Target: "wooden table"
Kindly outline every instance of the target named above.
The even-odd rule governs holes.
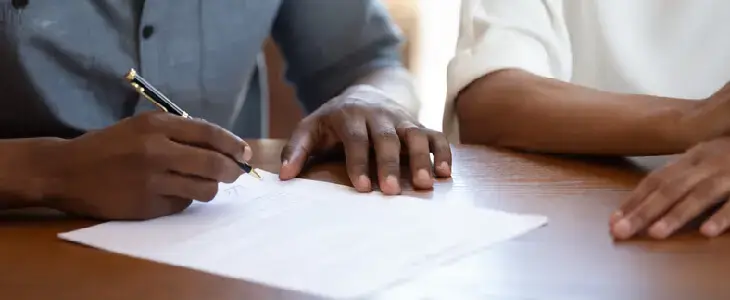
[[[645,167],[618,158],[594,161],[511,153],[479,147],[454,146],[453,178],[438,183],[433,192],[414,194],[432,201],[457,201],[516,212],[545,214],[550,218],[549,225],[517,239],[494,246],[476,255],[435,270],[380,294],[385,299],[730,299],[730,237],[707,240],[690,230],[671,240],[658,242],[645,239],[616,243],[608,236],[607,219],[610,213],[635,185],[647,168],[662,163],[661,159],[652,161],[641,160]],[[68,219],[60,215],[42,212],[17,212],[0,215],[0,299],[180,299],[307,299],[306,295],[274,289],[236,280],[222,278],[185,269],[120,256],[56,240],[56,233],[93,224],[87,221]],[[270,171],[277,171],[280,141],[253,141],[256,165]],[[342,165],[330,164],[314,168],[307,173],[307,177],[347,184]]]

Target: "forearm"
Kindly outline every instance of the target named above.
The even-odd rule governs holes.
[[[476,81],[459,96],[456,109],[459,117],[460,135],[462,143],[487,144],[538,152],[576,154],[615,155],[656,155],[682,152],[704,138],[695,135],[693,130],[683,118],[686,112],[692,109],[696,101],[649,96],[608,93],[536,76],[517,70],[505,70],[487,76]]]
[[[59,142],[58,139],[36,138],[38,139],[20,139],[0,140],[0,210],[16,208],[44,206],[44,195],[48,181],[44,174],[45,165],[44,161],[49,158],[48,152],[49,147]]]
[[[412,77],[408,71],[399,67],[391,67],[377,70],[358,80],[356,84],[363,84],[373,86],[386,93],[392,99],[406,108],[408,112],[417,117],[420,109],[420,103],[416,94]]]

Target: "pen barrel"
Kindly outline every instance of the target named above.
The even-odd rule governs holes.
[[[187,113],[175,104],[160,92],[153,87],[142,78],[138,76],[136,76],[132,78],[131,77],[130,82],[143,96],[156,105],[161,109],[169,113],[184,117],[189,117]]]
[[[246,173],[250,173],[252,169],[252,166],[251,166],[246,163],[244,163],[237,161],[236,162],[241,169]]]

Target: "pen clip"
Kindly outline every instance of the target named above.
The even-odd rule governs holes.
[[[158,103],[152,99],[145,93],[145,89],[136,83],[132,82],[131,84],[137,91],[140,94],[149,101],[156,105],[159,108],[163,111],[169,113],[168,109]]]

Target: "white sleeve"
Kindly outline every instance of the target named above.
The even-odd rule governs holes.
[[[462,0],[460,27],[455,57],[450,62],[448,68],[448,88],[444,118],[444,131],[452,143],[458,143],[458,121],[454,109],[454,100],[459,92],[475,80],[493,72],[504,69],[518,68],[540,76],[570,81],[572,66],[572,56],[569,38],[563,14],[563,0]]]

